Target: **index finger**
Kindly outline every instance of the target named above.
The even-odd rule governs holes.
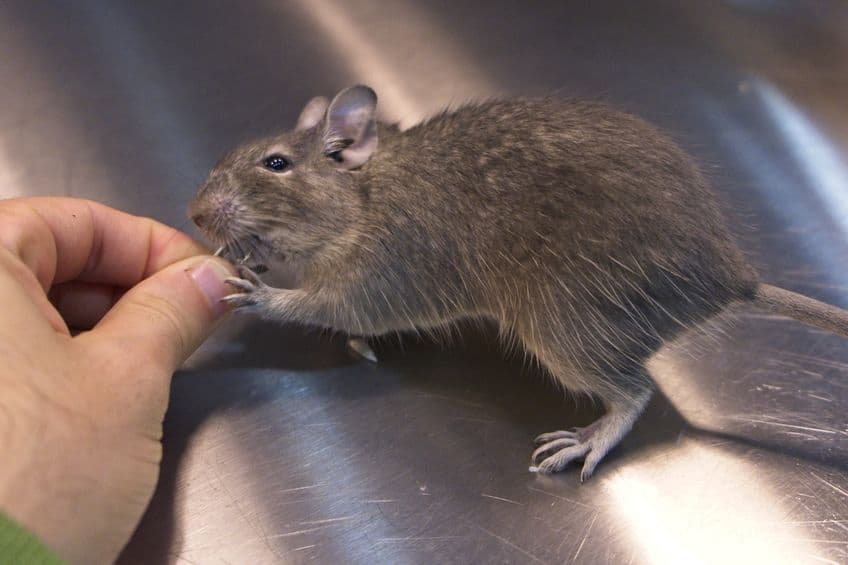
[[[72,198],[22,198],[0,201],[0,244],[18,257],[34,274],[45,291],[52,285],[71,280],[78,280],[127,287],[131,286],[168,265],[184,258],[209,252],[184,233],[148,218],[131,215],[92,201]]]

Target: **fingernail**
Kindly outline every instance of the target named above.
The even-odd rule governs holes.
[[[195,284],[208,299],[215,315],[218,316],[227,310],[226,305],[221,302],[222,298],[231,293],[231,289],[225,284],[224,279],[235,275],[229,270],[219,261],[212,259],[207,259],[198,265],[187,269]]]

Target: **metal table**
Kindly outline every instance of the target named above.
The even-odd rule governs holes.
[[[165,455],[160,487],[135,536],[121,557],[121,563],[843,563],[848,561],[848,341],[784,320],[746,310],[666,347],[650,366],[661,391],[641,421],[588,484],[580,485],[576,469],[549,478],[527,472],[534,434],[590,422],[597,408],[562,397],[539,373],[498,351],[491,331],[463,327],[451,344],[439,344],[403,336],[374,343],[382,362],[375,366],[347,356],[343,338],[295,327],[278,327],[234,317],[176,376],[165,431]],[[62,2],[0,2],[0,195],[61,194],[88,197],[188,229],[183,210],[194,189],[220,154],[238,141],[290,126],[306,99],[364,81],[377,89],[385,115],[408,125],[449,103],[496,94],[556,93],[602,98],[661,124],[701,160],[719,192],[739,241],[766,280],[848,308],[848,6],[835,2],[640,2],[530,3],[331,0],[232,2]]]

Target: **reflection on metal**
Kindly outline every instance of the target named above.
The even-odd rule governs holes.
[[[764,80],[758,80],[754,82],[754,90],[762,101],[764,107],[773,120],[799,166],[804,173],[809,186],[813,188],[821,200],[824,209],[830,216],[835,226],[842,231],[843,239],[848,242],[848,167],[832,143],[804,113],[773,85]]]
[[[449,96],[493,95],[493,84],[469,59],[457,41],[432,22],[425,11],[417,7],[415,2],[402,1],[378,5],[365,1],[317,0],[298,0],[299,7],[334,50],[337,64],[352,71],[350,80],[367,83],[378,91],[381,111],[387,119],[399,121],[403,128],[417,123],[427,113],[440,109],[437,99]],[[410,39],[404,35],[412,33],[426,41],[426,55],[417,57],[414,74],[410,75],[409,61],[398,57],[398,50],[392,47]],[[376,27],[373,20],[367,18],[367,14],[384,18],[400,25]],[[385,37],[379,43],[375,37],[381,34]]]
[[[603,486],[611,500],[614,512],[624,520],[632,543],[641,549],[643,562],[664,565],[723,563],[752,563],[785,564],[810,563],[823,559],[802,526],[791,521],[792,509],[784,504],[784,494],[767,485],[756,467],[734,454],[726,454],[720,446],[706,445],[702,442],[685,439],[678,442],[674,451],[665,454],[661,467],[655,461],[635,462],[619,470],[606,479]]]
[[[97,35],[99,43],[109,47],[103,50],[104,63],[116,82],[122,99],[126,101],[135,122],[148,139],[155,140],[156,160],[163,175],[169,173],[181,180],[187,176],[180,171],[197,169],[209,160],[202,158],[196,146],[197,132],[193,130],[190,124],[191,115],[190,108],[178,108],[172,95],[175,90],[168,75],[164,72],[162,62],[155,55],[151,45],[146,42],[144,34],[132,17],[131,6],[115,3],[105,6],[94,3],[82,3],[84,16],[91,22],[91,31]],[[173,185],[174,180],[170,180],[169,185]]]
[[[709,338],[696,334],[667,347],[650,367],[662,393],[592,480],[581,486],[575,468],[553,477],[527,473],[533,437],[542,431],[584,425],[597,417],[597,406],[567,399],[518,359],[504,359],[495,336],[468,330],[448,348],[410,337],[381,342],[379,364],[351,360],[343,337],[240,317],[230,319],[175,377],[166,425],[160,487],[122,563],[515,563],[848,562],[848,427],[848,347],[846,341],[743,309]],[[737,229],[761,270],[825,289],[839,300],[848,286],[846,232],[829,233],[827,226],[844,225],[845,164],[815,124],[819,100],[848,100],[844,82],[814,79],[825,52],[799,45],[750,52],[747,41],[732,44],[741,61],[765,52],[775,59],[751,68],[786,70],[777,77],[762,71],[747,93],[730,89],[742,72],[707,39],[707,29],[758,29],[757,41],[785,32],[805,37],[817,35],[787,19],[752,21],[719,2],[693,25],[691,3],[645,0],[636,11],[612,10],[607,3],[387,2],[325,0],[263,3],[147,2],[72,3],[48,0],[0,3],[0,195],[71,192],[159,218],[181,220],[188,195],[217,155],[199,155],[200,148],[223,149],[272,126],[267,107],[298,109],[309,94],[330,94],[314,84],[373,83],[389,116],[409,124],[445,105],[480,95],[564,90],[591,93],[662,122],[705,162],[720,165],[717,188],[742,211],[731,219],[758,230]],[[786,80],[810,94],[803,104],[785,99]],[[296,284],[296,274],[271,266],[281,285]],[[825,56],[848,59],[836,45]]]
[[[410,120],[419,115],[421,107],[404,87],[404,83],[399,74],[386,63],[384,56],[370,40],[365,30],[356,26],[347,15],[349,7],[330,0],[305,0],[300,4],[307,14],[311,16],[323,35],[335,47],[339,59],[354,69],[353,75],[379,86],[381,109],[391,118],[401,120]]]
[[[0,92],[0,198],[41,195],[70,195],[73,184],[72,176],[90,188],[108,186],[108,176],[100,164],[91,160],[91,140],[86,137],[84,129],[57,78],[40,70],[45,68],[44,44],[40,43],[37,34],[27,34],[19,28],[14,20],[0,12]],[[50,154],[50,167],[38,160]],[[65,151],[73,146],[74,152]]]
[[[19,115],[4,113],[0,113],[3,119],[0,123],[0,198],[8,198],[28,195],[29,191],[22,182],[19,167],[12,158],[7,145],[12,143],[15,137],[13,133],[17,128],[13,128],[13,120],[19,119]],[[0,17],[0,38],[6,37],[5,41],[0,39],[0,45],[4,46],[4,58],[15,57],[19,58],[18,64],[25,65],[26,61],[19,61],[25,58],[24,51],[19,44],[13,46],[8,44],[13,36],[9,31],[12,22],[7,19]],[[8,98],[15,98],[13,93],[0,90],[4,101]]]
[[[708,389],[714,386],[714,379],[704,380],[698,378],[701,376],[689,370],[685,358],[687,345],[675,348],[663,347],[649,362],[647,367],[658,388],[686,421],[690,425],[706,429],[715,429],[721,419],[721,415],[709,410],[704,410],[704,406],[711,401]]]
[[[810,192],[787,163],[787,157],[771,149],[772,139],[756,135],[743,127],[715,100],[704,97],[699,102],[702,111],[718,137],[731,149],[730,157],[741,165],[745,173],[751,177],[750,181],[753,189],[759,192],[764,205],[779,215],[782,231],[802,230],[815,232],[821,228],[821,214],[824,210],[818,202],[811,202]],[[827,239],[800,238],[796,244],[803,247],[805,254],[815,259],[817,270],[830,279],[823,282],[833,284],[848,290],[848,270],[841,268],[822,268],[833,262],[834,258],[840,256],[840,250]],[[838,225],[846,226],[846,221],[843,217]]]
[[[9,198],[29,195],[27,194],[26,186],[22,186],[20,176],[14,163],[10,157],[5,146],[6,140],[0,136],[0,198]]]

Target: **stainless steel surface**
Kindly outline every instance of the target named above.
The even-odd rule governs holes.
[[[176,377],[167,421],[161,485],[122,563],[558,563],[848,563],[848,341],[745,309],[735,319],[667,347],[651,366],[662,395],[590,482],[580,486],[576,469],[551,478],[527,473],[532,437],[539,432],[587,423],[595,409],[563,398],[538,373],[501,354],[487,331],[464,327],[447,346],[407,338],[377,343],[378,366],[348,357],[343,338],[234,318]],[[844,3],[786,1],[529,3],[304,0],[300,2],[54,2],[0,2],[0,193],[82,195],[184,227],[184,204],[219,154],[238,141],[290,125],[306,98],[362,80],[377,89],[386,115],[408,124],[446,104],[498,93],[564,93],[602,98],[652,119],[674,133],[711,173],[741,243],[766,280],[848,308],[848,9]]]

